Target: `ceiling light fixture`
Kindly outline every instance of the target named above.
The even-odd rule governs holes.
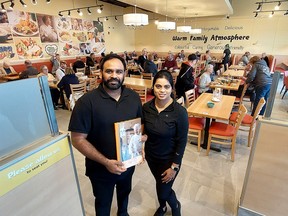
[[[34,5],[38,4],[37,3],[37,1],[35,0],[31,0],[31,3]]]
[[[9,7],[10,10],[13,10],[13,8],[15,5],[13,0],[11,0],[11,3]]]
[[[262,3],[259,3],[257,8],[256,11],[260,11],[262,7]]]
[[[254,17],[257,17],[258,16],[258,12],[256,12]]]
[[[20,4],[21,3],[23,7],[27,7],[26,3],[22,0],[20,0]]]
[[[46,2],[47,4],[51,3],[51,0],[46,0]]]
[[[103,8],[101,7],[97,9],[97,11],[100,15],[102,12]]]
[[[4,4],[5,3],[1,3],[1,6],[2,10],[1,10],[3,13],[7,11],[6,10]]]
[[[81,11],[80,10],[78,7],[77,12],[79,16],[83,16],[83,12]]]
[[[186,7],[184,7],[184,25],[182,26],[178,26],[177,28],[177,32],[182,33],[189,33],[191,30],[192,29],[191,26],[186,26],[185,23],[186,11]]]
[[[175,30],[176,26],[176,23],[171,21],[172,22],[168,22],[167,19],[167,0],[166,1],[166,21],[158,22],[157,27],[158,30],[164,31],[168,31]]]
[[[68,13],[68,17],[72,16],[71,15],[71,11],[69,9]]]
[[[202,29],[201,28],[197,28],[196,23],[196,17],[198,16],[198,12],[197,14],[196,12],[195,17],[196,15],[195,20],[195,28],[190,30],[192,31],[189,32],[189,33],[194,35],[197,34],[201,34],[202,33]]]
[[[284,15],[288,15],[288,9],[284,14]]]
[[[100,22],[100,18],[98,17],[97,21]]]
[[[88,6],[87,11],[90,16],[92,14],[90,8]]]
[[[104,17],[106,18],[103,20],[108,21],[109,20],[108,17]]]
[[[274,12],[273,10],[269,16],[269,18],[272,18],[274,14]]]
[[[118,20],[116,16],[115,17],[115,21],[118,22]]]
[[[277,10],[279,10],[281,5],[281,4],[280,0],[277,5],[276,5],[274,9]]]
[[[58,14],[61,18],[63,16],[60,11]]]
[[[131,27],[134,29],[138,27],[142,27],[149,24],[148,19],[148,14],[136,13],[136,9],[137,5],[135,3],[134,7],[135,9],[134,13],[125,14],[123,15],[123,19],[124,25]]]

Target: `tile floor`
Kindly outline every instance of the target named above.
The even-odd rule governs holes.
[[[182,204],[182,216],[189,216],[193,215],[198,216],[213,216],[236,215],[238,203],[240,197],[250,151],[247,145],[247,137],[246,132],[239,131],[236,150],[235,162],[231,162],[230,157],[230,148],[221,147],[222,151],[221,153],[211,151],[208,157],[203,149],[198,153],[196,146],[187,143],[182,168],[174,184],[174,189],[178,197]],[[133,189],[130,196],[129,207],[129,214],[132,216],[150,216],[154,214],[156,208],[158,207],[155,190],[155,182],[146,163],[137,167],[133,179]],[[90,216],[94,215],[94,200],[90,183],[85,174],[84,157],[76,150],[74,151],[76,164],[86,215]],[[288,96],[282,101],[279,94],[283,81],[280,79],[273,110],[272,117],[278,119],[288,119]],[[59,129],[66,133],[71,112],[59,109],[56,113]],[[112,205],[111,215],[116,215],[117,210],[115,198]],[[170,209],[166,215],[171,215]],[[249,103],[244,104],[249,107]]]

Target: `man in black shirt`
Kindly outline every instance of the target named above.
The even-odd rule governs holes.
[[[109,216],[111,207],[114,189],[116,184],[118,211],[117,216],[128,216],[127,208],[128,206],[128,197],[131,190],[131,184],[134,167],[127,169],[123,167],[123,163],[116,160],[116,149],[114,123],[139,117],[142,117],[142,105],[138,94],[122,85],[124,81],[126,66],[124,59],[115,54],[111,54],[104,57],[100,67],[103,79],[101,85],[96,89],[82,96],[77,102],[73,110],[69,126],[69,130],[71,131],[72,143],[82,154],[86,156],[86,174],[90,179],[92,185],[95,198],[95,208],[97,216]]]
[[[19,74],[20,79],[23,79],[36,76],[38,75],[38,70],[34,67],[32,66],[32,62],[29,60],[25,60],[24,65],[25,63],[26,69],[24,71]]]

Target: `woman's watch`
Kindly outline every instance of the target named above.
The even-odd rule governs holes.
[[[175,166],[171,165],[171,169],[177,172],[179,171],[179,166]]]

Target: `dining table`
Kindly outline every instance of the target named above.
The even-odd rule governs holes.
[[[124,81],[124,85],[132,85],[143,86],[147,88],[147,89],[152,88],[152,80],[145,79],[139,78],[129,77],[125,77]]]
[[[2,79],[5,80],[10,81],[19,80],[20,79],[19,74],[10,74],[12,75],[3,76]]]
[[[244,65],[231,65],[230,64],[229,69],[231,69],[244,70],[246,66]]]
[[[227,69],[222,75],[223,76],[229,76],[237,78],[243,77],[244,75],[244,70],[231,69]]]
[[[202,148],[207,149],[207,146],[209,134],[209,130],[211,119],[225,120],[228,121],[233,107],[236,96],[223,95],[222,94],[221,99],[214,102],[214,107],[210,109],[207,105],[208,102],[213,101],[213,94],[209,93],[202,93],[188,108],[187,110],[188,114],[197,117],[202,117],[206,119],[205,123],[204,136],[203,144],[201,146]],[[221,152],[221,149],[217,148],[211,146],[211,150],[218,151],[216,152]]]
[[[218,82],[217,80],[210,83],[209,87],[212,89],[217,88],[221,88],[225,90],[229,90],[236,91],[238,90],[241,83],[241,80],[239,79],[234,79],[230,82],[228,83],[224,82],[226,83]]]

